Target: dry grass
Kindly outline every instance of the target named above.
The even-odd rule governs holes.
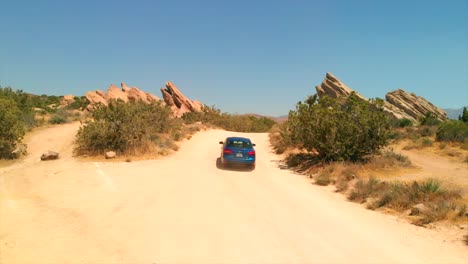
[[[412,183],[394,182],[391,183],[380,181],[374,178],[367,179],[369,180],[361,179],[358,180],[349,194],[347,199],[360,203],[368,202],[366,207],[373,210],[379,208],[390,208],[398,212],[402,212],[409,209],[414,205],[422,203],[428,208],[428,211],[423,213],[412,221],[417,225],[425,225],[429,223],[447,219],[455,220],[466,216],[466,205],[460,201],[461,197],[460,192],[443,188],[439,182],[431,179],[422,182],[414,181]]]
[[[323,186],[334,184],[337,192],[345,193],[349,200],[360,203],[366,203],[368,209],[387,208],[394,212],[401,213],[412,208],[416,204],[422,203],[429,208],[428,212],[411,218],[414,224],[421,225],[446,219],[460,219],[466,216],[466,206],[461,199],[460,192],[443,187],[441,183],[435,180],[429,179],[421,181],[405,182],[391,182],[380,180],[376,176],[385,174],[387,179],[389,174],[400,176],[402,171],[414,169],[409,158],[401,154],[387,150],[360,163],[340,162],[334,162],[325,164],[314,161],[314,155],[302,153],[290,155],[288,159],[288,165],[298,171],[313,175],[315,184]],[[436,145],[431,148],[440,150]],[[368,175],[376,175],[370,179]],[[448,145],[444,147],[450,149]]]

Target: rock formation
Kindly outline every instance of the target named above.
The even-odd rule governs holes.
[[[153,101],[157,101],[162,100],[154,95],[145,92],[141,90],[136,87],[128,87],[125,83],[121,83],[121,89],[114,85],[110,85],[106,93],[100,90],[86,92],[86,97],[89,103],[86,109],[90,111],[94,109],[97,104],[102,104],[107,106],[110,100],[115,100],[119,99],[125,102],[134,101],[138,101],[140,100],[146,103],[149,103]]]
[[[85,94],[89,104],[86,109],[91,112],[96,106],[98,104],[108,105],[110,100],[115,100],[119,99],[125,102],[134,101],[141,101],[148,103],[155,101],[160,101],[161,99],[154,95],[143,91],[135,87],[130,87],[124,83],[121,83],[121,88],[111,84],[105,94],[102,90],[90,91]],[[191,112],[198,112],[202,111],[203,105],[201,102],[195,100],[191,100],[184,95],[180,91],[173,83],[167,82],[165,88],[160,88],[164,99],[163,103],[169,106],[172,110],[175,117],[181,117],[184,113]]]
[[[336,98],[342,96],[349,96],[353,91],[353,90],[346,85],[335,77],[335,76],[330,73],[326,73],[326,76],[324,80],[320,85],[316,86],[317,95],[320,97],[324,95],[327,95],[331,97]],[[356,95],[361,98],[367,100],[367,99],[358,93],[359,92],[354,91]]]
[[[198,112],[202,111],[203,105],[201,102],[194,100],[193,101],[189,99],[181,93],[179,89],[171,82],[166,82],[165,88],[161,88],[162,95],[165,102],[168,106],[170,106],[173,112],[176,117],[181,117],[184,113],[191,112]]]
[[[434,116],[436,118],[442,121],[447,120],[447,114],[441,109],[437,107],[422,97],[412,94],[408,93],[402,89],[398,89],[390,92],[386,94],[385,98],[387,102],[394,106],[403,111],[408,115],[417,120],[421,117],[424,117],[430,111]]]
[[[388,113],[391,116],[398,119],[405,118],[413,121],[413,122],[418,120],[425,116],[429,112],[433,113],[436,118],[442,121],[447,120],[447,116],[445,112],[422,97],[405,92],[404,90],[399,89],[394,91],[393,91],[386,94],[384,104],[384,111]],[[366,98],[347,86],[336,77],[330,73],[327,73],[325,78],[320,85],[316,86],[317,95],[320,97],[326,95],[336,98],[342,96],[349,96],[354,91],[356,95],[363,99],[368,100]]]

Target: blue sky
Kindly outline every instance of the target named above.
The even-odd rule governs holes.
[[[315,92],[315,86],[323,80],[326,72],[331,72],[352,88],[367,97],[384,97],[385,93],[398,88],[413,92],[444,108],[468,105],[468,0],[437,1],[399,0],[387,1],[341,0],[293,1],[102,1],[41,1],[1,0],[0,5],[0,84],[33,93],[62,95],[67,94],[83,95],[86,91],[107,88],[110,84],[123,82],[160,96],[159,88],[168,80],[172,81],[189,97],[232,113],[247,113],[252,112],[276,116],[286,114],[298,101]]]

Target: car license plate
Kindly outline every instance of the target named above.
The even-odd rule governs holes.
[[[236,157],[243,157],[242,153],[236,153]]]

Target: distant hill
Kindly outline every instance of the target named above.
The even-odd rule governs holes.
[[[449,119],[458,119],[458,117],[462,114],[463,110],[463,107],[459,108],[452,108],[442,109],[446,112]],[[468,109],[468,106],[466,106],[467,107]]]

